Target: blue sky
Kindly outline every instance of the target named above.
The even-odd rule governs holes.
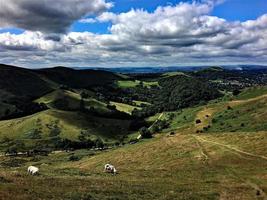
[[[267,12],[267,0],[228,0],[223,3],[216,6],[213,11],[212,15],[225,19],[229,21],[241,21],[252,20],[257,18]],[[114,7],[109,11],[116,13],[126,12],[132,9],[144,9],[150,12],[152,12],[159,6],[174,5],[180,2],[192,2],[190,1],[166,0],[114,0]],[[72,25],[71,30],[80,32],[87,31],[98,33],[108,33],[108,28],[111,24],[110,23],[90,24],[85,24],[77,22]]]
[[[260,64],[267,65],[267,0],[197,0],[193,1],[167,0],[81,0],[77,1],[69,0],[0,0],[0,63],[10,64],[27,67],[50,67],[60,65],[86,67],[90,66],[97,67],[158,66],[218,65],[241,64]],[[86,21],[81,22],[82,19],[91,19]]]
[[[225,19],[229,21],[240,21],[253,20],[267,12],[267,4],[266,0],[228,0],[223,3],[215,7],[212,13],[212,15]],[[114,7],[110,9],[111,12],[118,13],[126,12],[132,9],[144,9],[150,12],[152,12],[159,6],[174,5],[180,2],[192,2],[190,1],[168,0],[117,0],[113,0],[114,4]],[[108,33],[108,29],[111,25],[111,23],[100,23],[88,24],[80,23],[76,20],[71,27],[71,31],[83,32],[86,31],[97,33]],[[23,29],[12,28],[1,30],[0,28],[0,32],[9,32],[17,34],[23,33]]]

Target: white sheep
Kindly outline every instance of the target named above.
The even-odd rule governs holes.
[[[27,171],[28,171],[29,174],[33,175],[37,175],[39,172],[39,168],[38,168],[34,166],[29,166]]]
[[[117,171],[114,166],[110,164],[106,164],[104,168],[104,172],[110,173],[114,174],[113,175],[117,173]]]

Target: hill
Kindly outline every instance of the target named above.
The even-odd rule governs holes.
[[[128,145],[103,152],[83,150],[83,151],[53,153],[48,156],[40,156],[34,159],[28,157],[14,158],[5,158],[0,161],[3,169],[0,173],[1,180],[0,187],[0,195],[6,199],[28,198],[55,199],[130,199],[134,200],[141,199],[225,199],[242,199],[246,200],[266,198],[267,182],[267,158],[266,131],[254,132],[222,132],[212,131],[204,133],[196,133],[195,131],[200,125],[194,122],[203,115],[202,123],[209,123],[219,110],[221,104],[238,106],[236,100],[225,102],[212,102],[206,106],[200,106],[190,110],[186,109],[175,116],[173,121],[184,120],[179,117],[193,115],[176,127],[175,135],[170,136],[168,132],[164,134],[157,134],[153,139],[145,140],[133,145]],[[103,166],[107,163],[112,163],[117,167],[119,174],[115,176],[103,173]],[[37,177],[26,176],[26,166],[33,165],[40,167],[41,175]],[[254,98],[245,100],[244,104],[251,103],[256,104],[266,99],[265,94]],[[11,163],[19,168],[10,168]],[[34,189],[34,193],[30,192],[29,188]],[[14,186],[21,188],[18,192]],[[69,159],[76,157],[76,161]],[[205,117],[208,112],[210,117]]]
[[[96,70],[75,70],[70,68],[60,67],[54,67],[56,68],[44,69],[37,70],[34,72],[58,84],[67,86],[73,88],[89,88],[95,86],[105,86],[111,84],[116,80],[122,79],[120,78],[122,77],[111,72]]]

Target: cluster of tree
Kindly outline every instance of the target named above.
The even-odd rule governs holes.
[[[144,138],[152,138],[152,135],[155,133],[157,133],[169,127],[169,123],[165,120],[159,120],[150,128],[145,127],[145,126],[140,129],[139,132],[143,139]]]
[[[192,77],[184,76],[171,76],[173,77],[163,78],[159,80],[159,84],[161,88],[157,90],[150,101],[153,103],[151,106],[146,107],[141,110],[134,110],[132,114],[133,116],[138,118],[142,118],[156,114],[165,111],[173,111],[188,107],[195,106],[193,105],[203,104],[210,100],[218,98],[222,95],[217,89],[212,87],[207,83]]]

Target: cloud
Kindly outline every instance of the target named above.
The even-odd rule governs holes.
[[[63,33],[67,31],[70,26],[73,22],[82,18],[86,16],[92,16],[97,15],[105,11],[113,6],[113,4],[105,2],[105,0],[7,0],[0,0],[0,27],[15,27],[33,31],[41,31],[47,33]]]
[[[64,65],[69,66],[166,66],[194,64],[221,63],[225,64],[229,63],[245,63],[249,62],[258,63],[262,63],[267,62],[267,13],[255,20],[230,22],[224,19],[211,15],[214,3],[180,3],[174,6],[159,7],[152,12],[141,9],[133,10],[123,13],[117,13],[105,12],[95,18],[88,18],[88,22],[92,23],[107,22],[111,22],[111,26],[108,34],[98,34],[87,32],[72,32],[60,35],[50,35],[37,31],[27,31],[22,34],[18,35],[7,33],[0,34],[0,61],[13,64],[19,63],[24,66],[28,64],[42,66]]]

